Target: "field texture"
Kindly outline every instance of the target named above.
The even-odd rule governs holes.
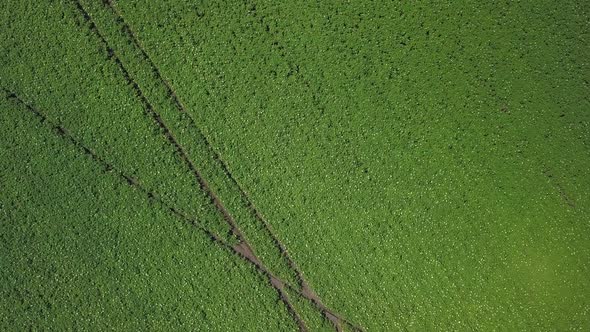
[[[590,5],[584,1],[471,2],[303,1],[3,0],[0,11],[0,330],[309,331],[585,331],[590,330],[590,52]]]

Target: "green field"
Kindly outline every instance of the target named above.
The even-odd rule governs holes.
[[[504,2],[295,1],[3,0],[0,11],[0,331],[42,330],[147,331],[589,331],[590,323],[590,3],[580,0]]]

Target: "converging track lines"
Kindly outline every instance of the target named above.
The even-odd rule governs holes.
[[[142,193],[149,199],[155,201],[176,217],[204,232],[212,241],[254,265],[255,269],[268,278],[270,284],[278,293],[281,300],[285,305],[289,313],[292,315],[301,331],[307,331],[305,324],[291,304],[285,289],[288,288],[304,298],[304,295],[293,286],[282,280],[276,276],[265,266],[260,261],[246,242],[241,242],[235,245],[230,244],[220,236],[181,210],[170,205],[163,201],[157,193],[149,190],[137,179],[130,176],[105,160],[88,147],[71,135],[69,131],[64,127],[49,120],[48,117],[39,110],[25,102],[13,92],[4,88],[0,88],[5,92],[7,99],[12,99],[21,104],[38,118],[41,124],[46,124],[58,135],[75,146],[97,163],[102,166],[105,171],[109,172],[113,172],[121,178],[124,182]]]
[[[200,173],[165,123],[161,116],[157,113],[137,83],[132,77],[114,50],[110,46],[92,19],[89,14],[78,0],[72,1],[94,34],[98,37],[107,49],[108,57],[114,61],[120,69],[127,82],[133,89],[140,100],[146,112],[154,121],[193,174],[198,182],[200,187],[209,197],[230,227],[233,234],[240,240],[242,248],[245,248],[243,252],[251,255],[245,257],[250,258],[256,258],[255,262],[259,262],[253,250],[234,220],[215,193],[211,190],[209,185]],[[270,283],[276,290],[301,331],[307,331],[306,325],[293,306],[283,288],[279,287],[274,283]],[[265,266],[260,263],[260,267],[268,271]]]
[[[229,226],[233,235],[239,240],[239,253],[256,265],[268,271],[257,257],[252,247],[234,219],[217,195],[212,190],[209,184],[197,168],[185,150],[150,102],[115,51],[109,44],[89,14],[84,8],[79,0],[73,0],[74,4],[91,30],[105,46],[108,58],[114,61],[121,71],[125,79],[141,102],[145,112],[155,123],[197,180],[200,188],[210,199]],[[363,330],[329,309],[323,304],[319,297],[308,285],[298,267],[289,256],[284,246],[278,239],[262,215],[258,211],[247,195],[229,171],[226,164],[217,153],[189,115],[191,125],[195,127],[206,143],[207,147],[223,170],[227,178],[238,188],[241,197],[258,221],[261,221],[264,227],[281,253],[297,276],[302,291],[298,293],[311,302],[334,326],[337,331],[341,331],[341,324],[345,323],[353,329]],[[159,70],[151,60],[129,27],[112,4],[108,1],[104,1],[114,12],[119,17],[118,22],[124,24],[124,29],[130,36],[132,42],[138,47],[156,75],[168,90],[168,94],[174,99],[176,107],[183,113],[188,113],[176,94],[168,83],[161,75]],[[292,305],[282,287],[283,283],[271,282],[272,286],[278,291],[281,299],[287,307],[301,330],[306,330],[305,324]]]
[[[256,220],[262,224],[264,229],[288,264],[291,270],[295,273],[301,288],[307,299],[312,300],[329,321],[331,321],[337,331],[341,330],[341,322],[345,323],[355,330],[362,330],[362,328],[353,324],[347,320],[338,315],[331,314],[331,312],[323,303],[315,291],[310,287],[301,270],[295,262],[290,256],[286,247],[278,238],[278,237],[267,220],[254,204],[249,196],[230,171],[228,165],[218,152],[213,147],[210,141],[195,121],[184,105],[171,85],[163,76],[160,70],[148,54],[133,30],[125,21],[122,14],[111,0],[103,0],[103,2],[116,16],[118,22],[122,25],[122,29],[127,35],[130,41],[135,45],[142,55],[144,59],[150,66],[155,76],[165,87],[170,98],[171,97],[176,107],[181,113],[186,114],[191,126],[196,129],[199,136],[205,143],[214,160],[218,163],[226,177],[231,183],[238,190],[240,197]],[[224,208],[224,215],[227,211]]]
[[[203,232],[211,241],[232,253],[237,255],[246,261],[254,265],[255,269],[268,278],[270,284],[278,291],[282,301],[288,301],[288,297],[285,291],[286,288],[303,299],[310,300],[304,292],[282,279],[272,273],[256,256],[251,250],[247,244],[242,242],[235,245],[230,243],[214,231],[208,228],[196,219],[180,209],[169,204],[162,199],[159,194],[146,188],[140,179],[131,176],[99,155],[93,150],[77,139],[71,134],[69,130],[62,125],[51,120],[41,111],[23,100],[15,93],[1,86],[0,90],[4,92],[7,99],[12,100],[23,106],[29,111],[37,117],[40,123],[47,126],[54,131],[54,133],[74,146],[102,167],[107,173],[111,172],[120,177],[123,182],[145,195],[147,199],[160,205],[162,208],[181,220]],[[291,306],[287,306],[287,310],[293,315],[294,308]],[[338,315],[328,309],[327,314],[335,316]]]

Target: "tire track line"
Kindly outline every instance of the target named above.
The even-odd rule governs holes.
[[[216,233],[206,227],[201,223],[195,219],[190,217],[181,210],[171,206],[161,199],[159,195],[143,186],[139,180],[128,175],[107,161],[74,137],[70,133],[66,128],[49,120],[48,117],[39,110],[31,105],[25,102],[13,92],[4,88],[0,88],[5,92],[7,99],[12,99],[22,105],[37,117],[40,123],[48,126],[59,136],[76,147],[98,164],[107,172],[113,172],[121,178],[128,185],[142,193],[149,199],[156,202],[173,215],[205,233],[213,242],[217,244],[242,258],[253,265],[255,269],[267,278],[270,284],[277,292],[281,301],[284,303],[289,313],[294,319],[300,331],[307,331],[305,324],[291,303],[284,287],[292,287],[272,273],[257,257],[251,250],[249,246],[246,242],[241,242],[235,245],[229,243]]]
[[[40,123],[46,125],[52,129],[54,133],[72,144],[88,156],[95,162],[102,166],[105,172],[113,172],[117,175],[128,185],[142,193],[149,199],[157,203],[169,212],[179,219],[186,222],[204,233],[209,237],[211,241],[237,255],[254,265],[257,271],[268,277],[271,284],[281,287],[283,291],[280,295],[281,297],[288,298],[283,288],[286,288],[315,305],[301,290],[276,276],[261,263],[252,252],[241,243],[234,245],[231,244],[218,234],[201,223],[182,210],[167,203],[155,192],[148,189],[142,184],[140,180],[129,175],[100,156],[94,151],[75,138],[65,127],[52,121],[43,113],[38,109],[22,100],[17,94],[0,86],[0,90],[4,91],[7,99],[11,99],[22,105],[39,119]],[[327,313],[334,316],[338,315],[327,308]],[[345,319],[342,320],[351,327],[355,326]],[[291,306],[286,309],[294,308]]]
[[[199,184],[200,189],[204,191],[229,225],[233,234],[237,236],[240,240],[244,240],[244,237],[233,218],[229,213],[215,193],[212,192],[208,183],[201,174],[171,131],[149,101],[137,83],[133,78],[115,52],[110,46],[89,15],[78,0],[72,0],[93,33],[97,36],[107,49],[108,58],[114,61],[121,71],[126,81],[132,88],[142,105],[145,112],[155,123],[165,137],[174,148],[176,152],[189,169],[196,179]]]
[[[287,262],[292,271],[295,272],[297,278],[304,295],[307,299],[313,301],[322,312],[327,319],[331,321],[337,331],[341,331],[340,325],[343,322],[355,330],[363,331],[363,329],[338,315],[324,305],[317,293],[310,287],[301,270],[295,262],[290,256],[285,246],[278,238],[278,237],[267,220],[253,203],[249,196],[230,171],[226,162],[214,148],[185,106],[180,100],[177,94],[170,84],[162,75],[159,69],[152,60],[132,29],[125,21],[122,14],[113,3],[112,0],[103,0],[103,4],[111,9],[116,16],[129,38],[141,53],[144,58],[150,65],[154,74],[162,82],[177,108],[180,112],[186,114],[190,123],[197,131],[205,143],[208,149],[221,167],[225,175],[238,190],[242,200],[253,215],[263,226],[266,232],[270,235],[273,242]]]
[[[209,197],[230,227],[232,233],[238,238],[241,243],[241,250],[247,257],[255,262],[268,271],[268,269],[261,263],[235,221],[218,197],[210,188],[208,183],[201,174],[192,161],[184,149],[179,143],[160,115],[155,110],[137,83],[133,78],[113,49],[106,40],[88,13],[81,4],[79,0],[73,0],[73,3],[89,26],[90,30],[97,36],[107,49],[108,57],[116,63],[120,69],[126,81],[134,90],[136,95],[140,100],[146,113],[151,117],[181,158],[186,164],[195,177],[200,187]],[[279,292],[281,298],[289,310],[301,331],[307,331],[306,325],[293,306],[288,299],[287,295],[282,288],[278,287],[276,283],[271,283],[274,288]]]
[[[544,164],[542,165],[543,169],[542,172],[548,179],[550,183],[554,186],[558,193],[559,193],[560,197],[567,206],[572,209],[575,209],[576,207],[575,201],[568,195],[560,181],[556,178],[551,170]]]

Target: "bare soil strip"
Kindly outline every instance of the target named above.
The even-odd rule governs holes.
[[[295,321],[301,331],[307,331],[306,325],[291,303],[287,294],[284,289],[286,283],[275,276],[262,264],[258,258],[252,251],[248,243],[242,242],[233,246],[213,231],[207,228],[201,223],[190,217],[182,211],[169,205],[160,198],[158,194],[149,190],[141,184],[139,180],[128,175],[114,166],[98,155],[92,150],[72,136],[66,128],[49,120],[43,113],[34,107],[26,103],[14,93],[6,89],[2,88],[8,99],[12,99],[23,105],[39,119],[40,123],[45,124],[52,128],[56,134],[75,146],[97,163],[102,166],[106,172],[113,172],[121,178],[125,183],[146,195],[147,198],[158,203],[173,215],[204,232],[213,242],[241,257],[246,261],[254,265],[255,269],[268,278],[270,284],[278,293],[281,300],[285,305],[288,311]]]
[[[309,301],[321,310],[317,301],[310,300],[308,294],[304,294],[302,290],[279,278],[266,268],[254,254],[248,244],[242,242],[236,245],[231,244],[225,240],[218,234],[211,230],[183,211],[166,203],[157,193],[149,190],[142,184],[140,180],[129,175],[107,161],[74,137],[70,133],[66,128],[49,120],[40,110],[25,102],[14,93],[9,90],[4,88],[0,88],[6,95],[7,99],[12,99],[25,107],[37,117],[41,123],[46,125],[53,129],[55,133],[75,146],[97,163],[102,166],[106,172],[113,172],[121,178],[125,183],[144,194],[149,200],[157,203],[176,217],[198,229],[205,233],[213,242],[235,254],[254,265],[257,270],[269,278],[270,283],[274,288],[278,287],[282,290],[279,294],[282,300],[289,299],[283,289],[287,288],[303,298]],[[325,308],[326,315],[329,315],[338,318],[337,314]],[[339,318],[352,328],[357,329],[354,325],[345,319]],[[293,306],[287,306],[288,310],[292,310]]]
[[[107,49],[108,56],[117,64],[127,82],[133,89],[140,100],[147,114],[153,119],[169,142],[176,150],[178,154],[193,174],[198,182],[200,187],[209,197],[230,227],[233,234],[243,243],[248,246],[253,253],[249,244],[233,218],[229,213],[216,194],[211,190],[209,185],[196,167],[183,148],[178,142],[159,114],[155,111],[136,81],[132,77],[116,53],[110,46],[86,10],[84,9],[79,0],[73,0],[76,7],[89,25],[91,31],[95,33]],[[302,332],[307,330],[305,324],[290,302],[287,296],[281,288],[275,288],[279,293],[281,298],[289,310]]]
[[[556,186],[561,197],[566,204],[572,209],[576,207],[574,202],[571,198],[566,192],[561,183],[557,183]]]
[[[363,331],[361,327],[357,326],[335,314],[322,303],[320,298],[317,294],[309,285],[305,279],[302,272],[296,263],[290,256],[284,244],[280,241],[267,220],[256,207],[249,196],[230,171],[225,161],[213,147],[209,140],[204,134],[184,105],[180,100],[177,94],[168,81],[162,75],[159,69],[152,60],[132,29],[125,21],[122,14],[110,0],[103,0],[104,4],[111,9],[119,21],[128,37],[141,53],[144,58],[150,65],[155,76],[162,82],[177,108],[180,112],[186,114],[191,126],[193,126],[206,144],[215,161],[220,165],[225,175],[238,190],[241,198],[252,214],[262,225],[296,276],[300,285],[302,292],[307,299],[313,301],[326,318],[331,321],[337,331],[341,330],[341,322],[345,323],[355,330]],[[224,216],[228,211],[223,209]]]
[[[100,32],[88,13],[84,9],[79,1],[74,0],[76,6],[90,27],[91,31],[95,33],[107,49],[108,57],[117,64],[127,82],[133,89],[136,95],[141,102],[144,109],[147,115],[152,118],[155,123],[159,128],[164,136],[175,149],[177,153],[193,174],[199,184],[201,190],[205,192],[230,226],[234,234],[242,241],[244,238],[236,223],[216,194],[212,192],[208,183],[201,174],[187,154],[183,147],[179,144],[176,138],[172,133],[159,114],[155,110],[141,89],[138,84],[127,70],[125,66]]]
[[[549,180],[553,185],[555,187],[564,203],[572,209],[575,209],[576,207],[574,200],[569,196],[563,187],[563,186],[554,176],[550,169],[545,166],[543,166],[544,168],[543,173]]]

